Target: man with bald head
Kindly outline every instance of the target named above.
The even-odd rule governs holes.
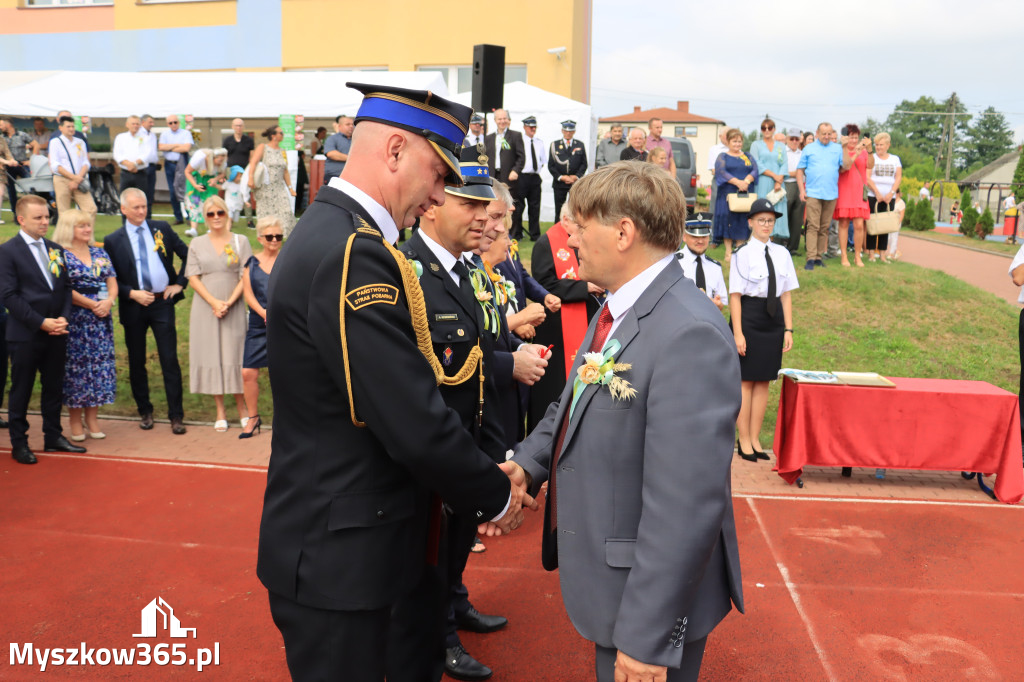
[[[485,136],[485,146],[490,174],[492,178],[508,184],[514,193],[517,180],[525,165],[525,149],[522,134],[509,128],[511,120],[508,112],[503,109],[499,109],[494,112],[496,131]]]
[[[128,117],[125,124],[128,131],[117,134],[113,146],[113,157],[120,169],[120,192],[129,187],[134,187],[148,193],[148,169],[149,165],[147,158],[149,150],[148,139],[148,132],[143,130],[140,117],[132,115]]]
[[[283,637],[292,679],[382,682],[384,678],[386,642],[394,605],[408,597],[443,558],[441,498],[453,511],[478,520],[493,519],[507,531],[522,523],[522,504],[534,505],[484,450],[443,401],[437,386],[460,384],[433,352],[433,340],[443,333],[458,337],[458,321],[428,319],[416,267],[393,247],[400,230],[445,201],[445,182],[462,187],[457,155],[467,131],[470,109],[426,91],[356,83],[348,84],[365,95],[357,113],[350,151],[343,173],[320,190],[283,247],[269,282],[268,328],[269,370],[275,404],[272,446],[260,532],[257,575],[268,590],[272,616]],[[421,629],[440,633],[444,612],[436,607]]]

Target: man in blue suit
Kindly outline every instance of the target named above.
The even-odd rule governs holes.
[[[49,226],[49,210],[45,200],[35,195],[25,195],[15,205],[20,232],[0,246],[0,298],[9,311],[6,327],[6,339],[11,358],[11,388],[9,398],[9,427],[13,459],[22,464],[34,464],[38,461],[28,445],[27,410],[37,371],[40,376],[44,442],[44,451],[85,452],[85,448],[72,445],[63,435],[60,420],[68,328],[72,299],[72,292],[61,246],[44,238]]]

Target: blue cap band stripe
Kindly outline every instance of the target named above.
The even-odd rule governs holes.
[[[461,146],[465,134],[460,129],[445,118],[419,108],[391,100],[369,97],[365,97],[355,117],[368,117],[392,121],[416,128],[430,130],[442,136],[457,146]]]

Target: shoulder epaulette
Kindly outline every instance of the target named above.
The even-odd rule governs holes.
[[[720,267],[722,267],[722,264],[718,261],[705,254],[704,257],[706,260],[719,266]]]

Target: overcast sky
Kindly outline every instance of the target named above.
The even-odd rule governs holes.
[[[632,112],[633,108],[674,107],[677,100],[690,100],[690,112],[719,119],[746,132],[757,127],[767,112],[779,126],[809,130],[825,119],[838,126],[872,116],[882,121],[904,99],[915,100],[924,94],[941,101],[955,91],[973,114],[991,105],[1006,115],[1019,145],[1024,138],[1024,2],[985,0],[957,3],[947,0],[865,0],[855,3],[829,3],[818,0],[736,0],[721,3],[667,2],[628,7],[618,0],[593,0],[592,104],[598,117]]]

